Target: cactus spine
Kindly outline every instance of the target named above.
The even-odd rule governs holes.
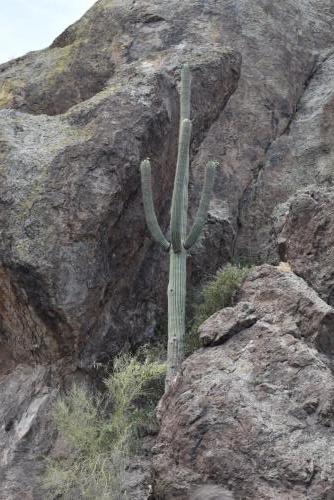
[[[190,108],[191,94],[191,79],[189,66],[184,64],[181,75],[179,145],[172,200],[170,229],[171,237],[171,243],[166,239],[159,225],[154,208],[151,179],[151,168],[149,160],[144,160],[141,164],[141,178],[144,208],[147,224],[153,238],[165,251],[169,251],[170,256],[168,294],[168,342],[166,390],[178,373],[184,356],[185,316],[186,292],[186,267],[187,251],[197,242],[206,220],[213,186],[217,162],[209,162],[207,166],[205,180],[198,211],[193,226],[187,236],[188,191],[189,171],[189,149],[191,133]]]

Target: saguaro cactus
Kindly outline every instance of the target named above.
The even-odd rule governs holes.
[[[206,219],[215,176],[216,162],[209,162],[206,169],[205,181],[197,214],[193,225],[188,235],[187,232],[188,191],[189,171],[189,149],[191,133],[190,108],[191,92],[191,77],[188,65],[184,65],[181,74],[180,111],[180,123],[178,155],[172,200],[170,229],[171,237],[170,243],[165,237],[159,225],[154,207],[151,180],[151,167],[148,159],[144,160],[140,167],[144,208],[147,224],[153,238],[164,250],[169,252],[170,257],[168,295],[168,343],[166,389],[171,382],[179,371],[184,354],[185,318],[186,288],[186,264],[187,252],[198,240]]]

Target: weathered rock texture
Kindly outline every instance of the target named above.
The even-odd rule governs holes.
[[[277,208],[275,221],[276,239],[282,259],[288,261],[294,272],[305,279],[321,296],[328,303],[333,306],[334,300],[334,188],[310,186],[309,188],[300,191],[284,204]]]
[[[151,156],[159,179],[156,197],[162,222],[167,221],[168,203],[176,148],[178,103],[176,89],[177,71],[184,60],[193,62],[193,195],[195,199],[202,180],[201,169],[209,157],[221,161],[221,171],[216,183],[204,251],[199,250],[193,261],[194,281],[204,272],[213,271],[236,252],[245,257],[262,256],[268,252],[271,209],[316,177],[330,179],[329,167],[332,156],[332,58],[334,8],[330,0],[267,2],[200,2],[189,0],[183,2],[113,1],[101,0],[79,21],[57,38],[51,47],[5,64],[0,69],[1,138],[0,143],[1,173],[1,256],[4,291],[0,296],[0,310],[5,338],[22,339],[23,323],[26,331],[24,342],[15,342],[14,357],[43,360],[81,351],[85,366],[93,359],[106,360],[127,341],[133,342],[152,328],[157,320],[157,308],[163,304],[166,280],[160,279],[160,255],[148,242],[141,210],[137,164],[144,156]],[[225,107],[227,100],[236,87],[240,65],[239,53],[227,50],[228,45],[243,55],[243,69],[237,92]]]
[[[48,48],[0,66],[0,338],[3,363],[0,374],[19,382],[15,369],[18,363],[52,365],[59,362],[72,366],[67,370],[90,369],[94,362],[108,362],[115,353],[148,338],[157,321],[157,313],[165,301],[166,277],[159,250],[153,247],[147,233],[142,208],[138,163],[145,157],[150,157],[155,168],[156,202],[162,225],[166,225],[177,147],[179,108],[177,87],[181,65],[190,61],[193,77],[192,111],[193,125],[192,157],[196,155],[205,136],[237,86],[241,62],[241,55],[223,44],[206,14],[203,19],[202,30],[197,21],[203,8],[192,1],[175,10],[165,3],[152,7],[151,2],[99,1],[78,23],[69,28]],[[13,471],[3,476],[2,489],[21,499],[28,492],[36,496],[37,478],[27,455],[27,466],[23,467],[11,461],[5,466]],[[13,415],[13,428],[20,423],[20,398],[4,391],[1,395],[0,405]],[[43,422],[36,421],[36,430],[46,452],[50,444],[50,436],[44,432]],[[31,441],[28,452],[22,452],[22,463],[26,453],[33,455],[35,444]],[[9,453],[7,440],[4,445],[4,454]]]
[[[90,369],[93,362],[108,362],[117,351],[151,338],[165,305],[166,261],[148,237],[142,210],[138,166],[141,159],[149,156],[155,166],[155,199],[162,226],[166,229],[177,139],[179,70],[183,62],[191,61],[193,76],[192,202],[194,208],[203,179],[203,167],[209,158],[219,160],[220,167],[203,245],[188,261],[194,285],[233,257],[276,260],[284,238],[299,238],[300,229],[278,231],[277,210],[302,187],[315,183],[329,188],[332,183],[333,141],[334,6],[332,0],[257,0],[169,0],[99,0],[85,16],[59,36],[51,46],[0,66],[0,376],[21,380],[15,371],[20,363],[33,370],[29,378],[35,379],[34,366],[70,366],[69,370]],[[332,302],[329,253],[324,268],[319,258],[316,271],[304,263],[298,266],[292,244],[284,243],[292,267],[320,292],[323,298]],[[34,492],[35,473],[18,465],[10,480],[4,479],[4,490],[16,482],[16,498],[21,498],[28,486]],[[4,391],[1,401],[11,402],[15,423],[20,422],[20,398],[10,400]],[[229,318],[232,327],[219,335],[226,339],[242,327]],[[202,487],[214,495],[221,490],[199,485],[194,497],[202,495]],[[49,437],[40,423],[40,428],[47,450]],[[317,249],[319,244],[310,242],[307,246]]]
[[[155,311],[164,301],[166,277],[160,283],[155,274],[161,272],[160,253],[148,240],[142,210],[138,166],[141,159],[151,157],[157,179],[156,201],[163,224],[168,214],[168,197],[174,173],[178,128],[178,100],[177,85],[181,63],[191,61],[193,80],[192,108],[194,125],[193,155],[236,87],[240,68],[240,56],[217,41],[214,36],[209,37],[188,26],[190,6],[172,17],[169,7],[166,21],[145,4],[135,9],[131,2],[99,2],[84,18],[57,39],[50,49],[35,53],[1,67],[2,108],[0,115],[1,131],[0,155],[1,161],[0,209],[1,239],[0,247],[1,273],[0,311],[3,341],[8,343],[15,359],[50,361],[59,357],[82,353],[81,363],[87,367],[93,360],[105,361],[128,342],[135,343],[155,321]]]
[[[332,357],[334,353],[334,309],[320,299],[303,279],[290,272],[284,272],[265,264],[251,272],[240,292],[237,305],[208,319],[201,328],[202,336],[212,345],[195,352],[184,364],[182,374],[161,402],[160,410],[162,427],[155,451],[155,493],[157,499],[192,499],[199,488],[221,491],[219,498],[250,499],[312,499],[317,500],[334,498],[334,466],[332,458],[334,451],[334,379],[332,369]],[[230,326],[235,323],[235,334],[225,341],[227,314]],[[240,328],[247,311],[253,320]]]
[[[52,420],[51,408],[58,391],[51,387],[52,371],[44,366],[30,367],[26,365],[20,365],[8,375],[1,377],[0,384],[0,500],[15,500],[21,498],[29,500],[34,499],[42,500],[46,495],[41,495],[40,486],[37,479],[44,467],[45,455],[50,451],[55,435],[55,430]]]
[[[296,105],[295,111],[283,131],[272,143],[268,144],[264,161],[259,167],[258,173],[248,193],[244,200],[241,212],[245,226],[240,232],[240,245],[246,247],[251,239],[252,255],[274,259],[278,249],[269,244],[272,227],[272,216],[278,204],[284,202],[301,188],[315,183],[319,186],[333,185],[334,148],[333,144],[334,124],[334,54],[326,51],[315,59],[314,66],[306,82],[304,91]]]

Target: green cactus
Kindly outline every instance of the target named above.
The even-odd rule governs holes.
[[[166,390],[179,372],[184,354],[185,318],[186,290],[186,267],[187,251],[197,242],[206,220],[217,164],[216,162],[209,162],[207,166],[205,180],[198,211],[193,226],[187,235],[188,191],[189,169],[189,149],[191,133],[190,108],[191,92],[191,79],[189,66],[184,64],[181,75],[180,110],[180,121],[179,144],[176,170],[172,200],[171,215],[171,243],[166,239],[159,225],[154,208],[151,179],[151,167],[148,158],[141,163],[141,178],[144,208],[147,224],[153,238],[165,251],[169,251],[170,259],[168,293],[168,342]]]

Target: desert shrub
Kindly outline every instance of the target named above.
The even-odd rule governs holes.
[[[163,394],[165,365],[150,358],[149,352],[146,356],[141,352],[139,356],[122,355],[115,359],[113,372],[104,380],[106,390],[103,395],[94,396],[85,388],[74,386],[68,394],[57,401],[54,417],[59,436],[67,448],[67,453],[62,457],[48,459],[43,482],[45,490],[49,492],[51,499],[59,496],[64,499],[94,499],[123,500],[128,498],[124,485],[125,473],[131,454],[138,451],[138,439],[141,433],[150,429],[154,421],[154,409],[159,399]]]
[[[144,354],[141,350],[135,358],[128,355],[122,355],[116,358],[114,365],[114,372],[105,380],[105,384],[113,400],[114,408],[110,425],[111,438],[113,442],[124,443],[121,447],[128,447],[130,451],[134,451],[140,431],[151,426],[154,419],[154,411],[157,403],[164,391],[164,382],[165,364],[153,359],[154,354],[148,350],[144,350]],[[140,359],[145,356],[144,360]]]
[[[198,333],[198,329],[201,324],[213,314],[217,311],[225,307],[231,306],[233,302],[233,298],[247,276],[251,268],[250,266],[232,265],[228,265],[216,272],[216,276],[205,285],[201,293],[201,299],[199,304],[195,305],[193,319],[188,329],[185,341],[185,350],[188,355],[200,347],[200,343]]]

